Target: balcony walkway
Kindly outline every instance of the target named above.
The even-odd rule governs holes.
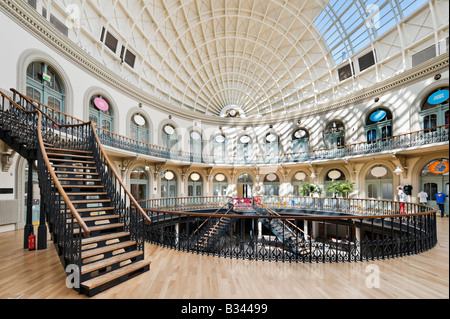
[[[121,285],[96,296],[94,299],[118,298],[123,299],[288,299],[366,299],[385,298],[392,299],[449,299],[449,218],[437,218],[438,242],[436,248],[422,254],[400,258],[373,262],[320,264],[273,263],[219,258],[180,252],[146,244],[146,258],[152,262],[152,270]],[[0,234],[0,298],[42,299],[46,298],[63,299],[87,298],[65,287],[65,276],[55,250],[51,249],[31,252],[22,250],[23,230]],[[366,281],[373,266],[379,267],[380,281],[380,288],[367,288]]]

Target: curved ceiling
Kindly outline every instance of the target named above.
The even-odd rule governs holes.
[[[326,91],[332,99],[334,89],[339,83],[336,65],[366,46],[379,35],[368,21],[373,21],[373,5],[386,17],[383,11],[393,12],[390,22],[382,22],[381,28],[390,28],[401,21],[402,5],[410,8],[412,3],[423,3],[424,1],[394,0],[390,1],[338,0],[177,0],[81,0],[75,1],[53,0],[63,11],[75,3],[81,28],[74,29],[77,43],[108,67],[127,80],[152,95],[178,107],[208,115],[225,116],[230,109],[237,109],[241,117],[254,117],[284,113],[301,109],[309,99],[308,105]],[[102,41],[106,32],[118,40],[117,49],[112,52]],[[124,62],[119,63],[122,50],[135,56],[131,68]]]

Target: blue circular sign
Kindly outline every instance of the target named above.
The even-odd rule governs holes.
[[[441,90],[431,95],[428,99],[428,103],[432,105],[435,105],[440,104],[446,101],[449,97],[449,90]]]
[[[373,122],[378,122],[382,120],[386,117],[387,113],[385,111],[381,110],[375,112],[371,115],[370,120]]]

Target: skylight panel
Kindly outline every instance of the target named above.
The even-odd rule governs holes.
[[[331,0],[319,16],[314,23],[327,44],[336,64],[340,64],[344,61],[360,51],[374,40],[393,28],[406,17],[422,6],[428,0],[352,0]]]

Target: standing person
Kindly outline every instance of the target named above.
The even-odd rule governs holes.
[[[444,204],[446,199],[446,195],[443,193],[438,193],[434,196],[436,196],[436,203],[438,204],[441,214],[441,218],[444,217],[445,212],[445,208]]]

